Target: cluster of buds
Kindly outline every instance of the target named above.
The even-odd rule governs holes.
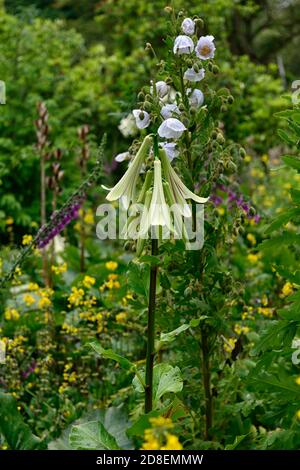
[[[61,165],[60,161],[62,156],[62,152],[61,149],[56,149],[52,154],[53,161],[51,165],[52,175],[48,177],[47,178],[47,185],[50,190],[56,195],[60,194],[62,190],[62,189],[60,185],[61,181],[62,180],[64,175],[64,171],[61,169]]]
[[[41,102],[37,104],[38,118],[35,122],[37,141],[37,149],[41,152],[48,147],[49,144],[48,139],[49,130],[48,121],[49,116],[47,108],[45,104],[46,103]]]
[[[61,210],[53,213],[50,220],[50,223],[45,226],[42,226],[39,231],[35,240],[37,247],[41,249],[45,247],[73,220],[77,218],[79,214],[79,210],[83,203],[85,199],[85,194],[81,194],[76,196],[68,205]]]

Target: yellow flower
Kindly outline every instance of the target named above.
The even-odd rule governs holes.
[[[35,303],[35,298],[30,294],[24,294],[23,296],[23,300],[27,306],[30,306]]]
[[[16,321],[19,320],[20,316],[19,312],[16,309],[12,308],[7,308],[4,313],[4,318],[9,321],[10,320]]]
[[[282,297],[286,297],[293,293],[293,286],[290,282],[286,282],[282,288],[282,290],[280,296]]]
[[[51,270],[54,274],[58,275],[63,273],[67,271],[67,263],[64,263],[60,265],[53,265],[51,266]]]
[[[266,295],[264,294],[261,300],[262,305],[265,307],[268,305],[268,299]]]
[[[72,287],[71,289],[72,293],[70,294],[68,298],[69,306],[73,305],[75,306],[80,306],[78,305],[82,304],[83,298],[85,293],[83,289],[75,287]]]
[[[155,436],[148,436],[142,446],[142,450],[158,450],[160,449],[160,445],[159,442]]]
[[[108,275],[108,279],[110,280],[114,280],[113,281],[118,279],[118,274],[116,274],[112,273]]]
[[[95,222],[94,215],[91,209],[88,209],[85,214],[83,220],[86,224],[91,225],[93,225]]]
[[[269,159],[269,156],[266,154],[265,154],[261,156],[261,161],[265,163],[268,163]]]
[[[296,413],[296,417],[300,420],[300,411],[299,409]]]
[[[254,246],[256,243],[256,238],[252,233],[248,233],[247,236],[247,240]]]
[[[37,291],[39,289],[39,285],[37,283],[33,283],[31,281],[28,285],[28,290],[31,291]]]
[[[223,216],[225,214],[225,210],[224,207],[219,207],[218,206],[217,211],[219,214],[219,215]]]
[[[165,418],[162,416],[158,416],[160,417],[154,417],[149,419],[150,422],[153,427],[161,427],[172,428],[173,426],[172,420],[169,418]]]
[[[71,325],[66,324],[68,323],[63,323],[62,328],[66,333],[72,335],[76,335],[78,332],[78,328],[75,327]]]
[[[12,217],[8,217],[5,222],[6,222],[6,225],[10,225],[14,224],[14,219]]]
[[[165,445],[161,447],[161,450],[182,450],[183,448],[177,437],[177,436],[167,433],[166,437],[167,441]]]
[[[116,322],[122,324],[126,322],[127,317],[127,313],[125,312],[121,312],[117,314],[115,318],[116,318]]]
[[[249,333],[250,329],[249,327],[238,325],[240,324],[236,324],[234,327],[234,329],[235,333],[239,335],[244,334],[245,334]]]
[[[264,315],[266,317],[272,318],[273,316],[273,309],[268,307],[259,307],[258,309],[258,313]]]
[[[230,353],[234,350],[236,342],[237,342],[237,338],[228,338],[224,344],[224,348],[225,352]]]
[[[118,268],[118,263],[114,261],[109,261],[105,263],[105,266],[107,270],[114,271]]]
[[[252,159],[251,155],[247,154],[244,159],[244,160],[246,163],[250,163]]]
[[[252,264],[253,264],[257,263],[260,257],[260,254],[259,253],[255,254],[249,253],[247,257],[248,261]]]
[[[45,295],[43,295],[39,301],[38,303],[38,307],[41,309],[50,307],[51,305],[51,300]]]
[[[90,276],[86,275],[83,280],[82,283],[84,287],[88,289],[92,287],[95,284],[96,280],[95,278]]]
[[[298,376],[295,381],[297,385],[300,385],[300,376]]]
[[[26,234],[25,236],[24,234],[22,241],[22,245],[28,245],[32,242],[33,238],[32,235]]]

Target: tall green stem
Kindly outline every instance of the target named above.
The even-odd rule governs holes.
[[[207,332],[202,328],[201,335],[201,339],[202,361],[202,366],[203,384],[205,400],[205,413],[206,417],[205,426],[205,439],[208,440],[212,437],[210,434],[213,421],[213,400],[211,388],[211,376],[210,367],[209,350],[207,338]]]
[[[146,366],[145,389],[145,413],[152,411],[153,401],[153,373],[154,357],[155,353],[154,349],[155,337],[155,318],[156,296],[157,265],[152,265],[150,269],[150,281],[149,300],[148,311],[147,334],[147,347]],[[158,254],[158,239],[151,239],[152,247],[151,252],[154,257]]]

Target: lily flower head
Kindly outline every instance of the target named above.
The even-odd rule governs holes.
[[[152,141],[152,136],[148,134],[145,138],[139,150],[136,155],[133,159],[124,175],[119,181],[109,192],[105,198],[109,201],[113,201],[121,199],[124,207],[127,210],[131,202],[135,200],[136,187],[138,178],[144,161],[151,147]]]

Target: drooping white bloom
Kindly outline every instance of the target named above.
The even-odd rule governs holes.
[[[179,206],[181,213],[186,217],[191,217],[191,212],[186,200],[191,199],[197,202],[203,204],[209,199],[198,196],[188,189],[181,180],[171,165],[169,160],[163,148],[159,152],[163,167],[164,175],[168,183],[174,197],[175,202]]]
[[[192,40],[189,36],[184,35],[180,35],[178,36],[177,36],[174,43],[173,50],[174,54],[179,54],[177,55],[184,54],[190,54],[193,52],[194,48],[194,44]]]
[[[155,82],[156,92],[159,98],[164,98],[169,93],[170,89],[170,87],[166,82],[162,81]],[[150,89],[150,93],[153,94],[153,86],[151,86]]]
[[[148,213],[142,215],[141,222],[140,232],[141,236],[147,232],[151,226],[158,226],[165,227],[171,231],[172,229],[171,224],[169,207],[166,202],[163,187],[161,171],[161,162],[157,158],[154,162],[154,183],[151,201]]]
[[[186,70],[184,74],[184,79],[185,79],[191,82],[197,82],[202,80],[205,76],[205,69],[203,68],[198,71],[200,72],[197,72],[193,69],[195,68],[190,68]]]
[[[160,137],[171,139],[176,139],[180,138],[182,134],[186,129],[186,128],[182,122],[175,118],[169,118],[164,121],[163,122],[158,129],[158,133]]]
[[[197,109],[203,105],[204,101],[204,95],[202,91],[198,89],[195,89],[191,92],[191,90],[192,89],[188,89],[187,91],[188,95],[190,92],[189,100],[190,106],[196,109]]]
[[[159,144],[161,148],[162,148],[165,150],[166,154],[170,161],[171,161],[179,155],[179,151],[175,142],[163,142]]]
[[[144,161],[151,147],[152,141],[152,137],[150,136],[146,136],[139,150],[134,158],[130,164],[127,170],[123,176],[119,181],[110,191],[105,198],[109,201],[113,201],[116,200],[121,199],[124,207],[127,211],[131,201],[134,201],[137,181]]]
[[[182,23],[181,26],[181,28],[184,34],[189,36],[194,34],[195,30],[195,22],[190,18],[185,18]]]
[[[136,126],[140,129],[143,129],[149,126],[150,122],[150,117],[149,113],[143,110],[137,109],[136,109],[132,111],[136,122]]]
[[[195,48],[196,55],[201,59],[204,60],[210,59],[214,57],[214,53],[216,49],[214,42],[214,36],[208,35],[209,36],[204,36],[200,37]]]
[[[135,119],[132,113],[131,113],[126,116],[127,117],[122,118],[122,119],[118,127],[118,128],[124,137],[131,137],[136,135],[137,133],[137,128]]]
[[[127,150],[126,152],[119,153],[115,158],[115,161],[119,162],[123,162],[123,161],[131,159],[130,158],[130,154]]]
[[[178,107],[175,103],[168,103],[161,108],[161,114],[164,119],[167,119],[175,115],[180,115],[180,111]]]

